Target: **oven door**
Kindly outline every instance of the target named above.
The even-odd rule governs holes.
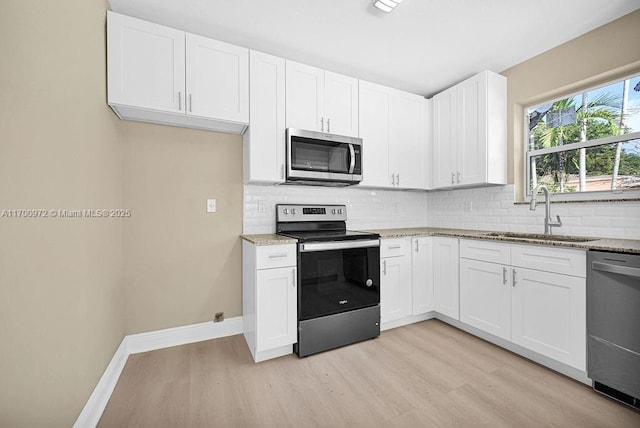
[[[298,316],[301,321],[353,310],[378,305],[380,301],[380,258],[379,239],[330,242],[299,243],[298,262]]]
[[[354,184],[362,180],[362,166],[361,139],[357,138],[293,129],[287,129],[287,181],[334,181]]]

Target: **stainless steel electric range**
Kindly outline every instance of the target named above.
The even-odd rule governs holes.
[[[276,233],[297,239],[298,293],[298,340],[293,350],[302,357],[379,336],[380,332],[380,247],[378,234],[346,230],[347,213],[345,205],[276,205]]]

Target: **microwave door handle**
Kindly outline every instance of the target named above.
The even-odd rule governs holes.
[[[354,144],[349,144],[350,164],[349,170],[349,174],[353,174],[355,166],[355,151],[353,145]]]

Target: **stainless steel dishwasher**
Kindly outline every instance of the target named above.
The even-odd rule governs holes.
[[[593,389],[636,408],[640,409],[640,255],[623,254],[595,251],[589,251],[587,258],[587,365],[588,377],[593,380]]]

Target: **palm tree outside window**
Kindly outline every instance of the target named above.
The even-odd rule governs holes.
[[[525,109],[528,130],[526,142],[526,194],[530,195],[532,189],[539,184],[545,184],[553,194],[601,192],[600,194],[640,191],[640,74],[575,94]]]

